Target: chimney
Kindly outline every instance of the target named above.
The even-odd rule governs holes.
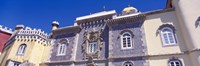
[[[58,28],[59,26],[59,25],[58,21],[53,21],[52,24],[52,30],[54,30]]]

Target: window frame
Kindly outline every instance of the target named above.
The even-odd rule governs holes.
[[[20,63],[14,62],[14,66],[20,66]]]
[[[132,49],[133,47],[133,41],[132,34],[129,32],[124,32],[121,36],[121,48],[124,49]],[[130,38],[130,48],[128,45],[128,38]],[[125,43],[126,41],[125,45],[126,43],[126,47],[124,47],[124,39],[125,37]],[[130,36],[126,36],[124,37],[125,34],[128,34]]]
[[[182,66],[182,64],[180,60],[170,60],[168,63],[169,66],[172,66],[171,63],[175,64],[174,65],[174,66],[178,66],[176,64],[177,61],[179,64],[179,66]]]
[[[20,62],[12,61],[14,60],[9,60],[6,65],[6,66],[10,65],[15,66],[20,66],[22,64]]]
[[[57,50],[57,56],[61,56],[66,55],[67,44],[68,43],[64,42],[60,44],[59,43]],[[63,49],[63,47],[64,47],[64,48]]]
[[[125,61],[127,62],[124,62],[122,66],[126,66],[128,63],[128,66],[131,66],[129,65],[134,66],[133,62],[129,61]]]
[[[21,44],[18,48],[17,55],[24,55],[24,54],[26,50],[27,45],[25,44]]]
[[[169,27],[165,27],[160,30],[160,34],[163,46],[167,46],[176,45],[177,44],[176,37],[176,36],[173,29]],[[167,30],[165,29],[170,30],[168,32],[164,32],[164,30]],[[170,39],[171,39],[173,40],[173,43],[172,43]],[[171,34],[171,38],[169,36],[169,34]],[[166,43],[166,39],[167,41],[169,43]],[[164,35],[165,33],[166,37]]]
[[[88,50],[87,48],[88,53],[96,53],[98,49],[98,45],[97,42],[90,42],[88,45]],[[92,49],[93,49],[93,50],[92,51]]]

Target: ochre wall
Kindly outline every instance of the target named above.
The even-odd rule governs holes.
[[[178,59],[182,61],[183,65],[184,66],[190,66],[191,64],[190,59],[188,54],[178,55],[178,53],[183,53],[183,52],[188,50],[188,48],[187,48],[183,38],[182,35],[179,24],[178,26],[178,21],[174,11],[170,11],[172,12],[167,12],[161,13],[150,15],[147,16],[145,21],[144,24],[145,33],[146,37],[147,49],[149,55],[158,55],[158,56],[150,57],[149,58],[149,62],[150,66],[157,66],[161,65],[164,66],[168,66],[168,62],[171,56],[172,57],[178,57]],[[160,34],[159,35],[159,31],[158,28],[162,25],[164,24],[172,24],[175,28],[175,35],[177,42],[177,44],[176,45],[168,46],[163,46]],[[171,54],[175,54],[174,55],[170,55]],[[159,56],[160,55],[164,55],[163,56]],[[170,54],[168,55],[166,54]]]
[[[152,55],[163,54],[176,53],[180,53],[182,49],[183,50],[186,50],[186,48],[182,47],[184,48],[180,49],[179,45],[183,45],[181,41],[181,38],[179,38],[179,34],[176,34],[177,40],[177,44],[172,46],[164,46],[162,43],[161,36],[160,36],[158,28],[162,25],[168,23],[172,23],[173,25],[173,22],[177,22],[175,15],[174,17],[174,12],[172,11],[173,12],[168,12],[157,14],[147,16],[146,19],[144,23],[144,27],[146,38],[147,48],[148,54]],[[176,33],[178,31],[177,29]],[[176,26],[175,27],[176,29]]]
[[[156,56],[157,57],[151,57],[149,58],[149,62],[150,66],[169,66],[168,63],[169,60],[172,56]],[[188,57],[187,55],[173,55],[173,58],[174,57],[178,58],[181,62],[183,65],[181,66],[191,66],[191,62]]]
[[[8,58],[8,56],[10,53],[12,46],[5,48],[3,51],[2,55],[0,55],[0,62],[1,60],[0,65],[1,66],[5,66],[7,58]]]
[[[44,44],[44,42],[40,43],[37,42],[40,40],[34,41],[25,41],[17,40],[13,43],[15,44],[12,44],[10,48],[5,50],[5,53],[4,51],[3,55],[8,51],[9,54],[5,54],[7,55],[3,57],[5,57],[3,61],[2,66],[4,66],[6,61],[9,59],[16,61],[22,62],[28,60],[28,62],[35,64],[37,66],[39,66],[40,62],[41,64],[42,62],[47,60],[49,55],[51,45]],[[17,54],[18,49],[21,44],[26,44],[27,46],[25,52],[26,53],[22,56],[18,55]],[[1,58],[4,56],[1,56],[0,61],[1,59]]]

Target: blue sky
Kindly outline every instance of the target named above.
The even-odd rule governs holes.
[[[39,28],[49,33],[51,30],[51,25],[52,21],[56,20],[57,21],[60,23],[60,27],[64,27],[66,26],[73,25],[75,19],[78,17],[90,14],[90,13],[94,13],[102,11],[104,5],[106,8],[106,10],[116,10],[118,13],[119,14],[123,9],[129,5],[134,7],[138,9],[139,11],[143,12],[150,11],[154,10],[161,9],[165,8],[166,0],[0,0],[0,25],[3,25],[11,28],[14,29],[14,27],[18,24],[22,24],[26,26],[28,26],[32,28]]]

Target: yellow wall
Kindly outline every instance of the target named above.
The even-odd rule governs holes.
[[[51,47],[51,45],[44,44],[44,42],[40,43],[38,43],[39,40],[35,41],[31,41],[33,42],[29,41],[15,41],[14,44],[12,44],[11,48],[5,50],[2,55],[6,55],[3,57],[7,57],[3,60],[3,62],[1,66],[5,66],[5,62],[9,59],[20,62],[26,61],[27,60],[31,63],[35,64],[37,66],[44,61],[46,61],[48,58]],[[16,55],[19,47],[22,43],[23,44],[25,43],[27,46],[25,52],[23,56]],[[9,54],[5,54],[7,55],[4,54],[8,51]],[[1,56],[0,61],[1,59],[1,58],[4,56]],[[10,49],[10,53],[9,51]]]
[[[150,66],[169,66],[168,63],[169,59],[173,56],[157,56],[155,57],[151,57],[149,58],[149,62]],[[172,55],[177,58],[182,62],[183,66],[191,66],[191,63],[187,55]]]
[[[12,46],[5,48],[3,51],[2,55],[0,57],[0,62],[1,60],[0,65],[1,66],[5,66],[6,62],[5,60],[6,60],[8,56]]]
[[[192,66],[192,65],[191,59],[190,59],[188,54],[181,55],[177,55],[176,53],[183,53],[183,52],[188,50],[189,49],[185,46],[187,46],[185,42],[185,39],[183,39],[183,35],[181,29],[182,29],[179,24],[175,13],[176,12],[173,11],[169,12],[162,13],[150,15],[147,16],[145,21],[144,23],[144,27],[146,38],[147,47],[147,51],[149,55],[159,55],[163,54],[164,56],[161,56],[149,57],[149,62],[150,66],[160,66],[160,65],[164,66],[168,66],[168,63],[167,63],[170,58],[171,57],[175,56],[179,58],[182,61],[183,65],[184,66]],[[159,32],[157,33],[158,28],[163,24],[170,24],[174,25],[174,26],[176,30],[175,33],[176,31],[176,36],[177,44],[172,46],[163,46],[160,34],[159,33]],[[174,54],[176,55],[165,55],[166,54]],[[193,65],[193,66],[197,66],[195,65]],[[197,56],[196,57],[197,59]]]
[[[148,54],[152,55],[163,54],[176,53],[180,53],[181,51],[182,49],[182,51],[186,50],[182,41],[179,34],[176,34],[177,40],[177,44],[173,46],[164,46],[162,43],[162,42],[159,32],[157,33],[159,27],[164,24],[169,23],[177,22],[176,18],[174,14],[174,12],[164,12],[166,13],[155,14],[147,16],[145,21],[144,23],[144,27],[146,38],[147,48]],[[176,28],[176,26],[174,27],[178,30],[176,32],[180,31],[177,29],[179,28]],[[183,48],[179,49],[181,48],[178,46],[182,45],[184,46],[180,46]]]

